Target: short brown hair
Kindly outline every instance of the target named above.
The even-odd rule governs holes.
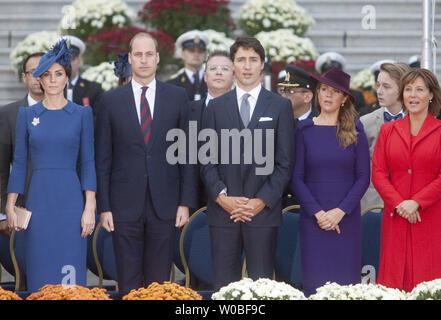
[[[230,59],[234,62],[235,55],[239,48],[242,47],[246,49],[252,48],[259,56],[262,62],[266,61],[265,60],[265,51],[259,40],[253,37],[240,37],[236,39],[236,40],[230,48]]]
[[[434,95],[430,102],[428,108],[428,112],[435,116],[438,116],[441,109],[441,91],[439,83],[436,76],[429,70],[421,68],[411,68],[411,70],[404,74],[401,79],[400,94],[402,100],[405,86],[410,83],[413,83],[417,78],[421,78],[430,92]],[[405,108],[404,103],[402,108]]]
[[[380,67],[380,72],[382,71],[387,73],[396,83],[400,88],[400,85],[401,77],[407,72],[411,70],[411,68],[407,64],[402,62],[397,62],[399,63],[383,63]]]
[[[136,34],[135,34],[131,40],[129,46],[129,50],[130,54],[132,52],[132,48],[134,41],[138,38],[148,38],[153,40],[155,47],[156,51],[158,51],[158,43],[156,39],[150,34],[146,32],[140,32]]]

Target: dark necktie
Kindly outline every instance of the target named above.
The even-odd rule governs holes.
[[[385,111],[384,114],[384,123],[385,123],[395,120],[402,119],[403,117],[402,113],[400,113],[394,116],[389,113]]]
[[[197,72],[193,74],[194,83],[193,83],[196,95],[197,94],[201,93],[200,92],[199,73]]]
[[[146,92],[148,88],[147,86],[141,88],[142,92],[140,101],[140,105],[141,129],[143,136],[144,142],[147,146],[150,136],[151,132],[151,126],[152,118],[148,102],[146,96]]]

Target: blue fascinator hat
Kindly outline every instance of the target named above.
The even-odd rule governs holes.
[[[114,62],[114,72],[117,77],[122,78],[126,78],[130,76],[132,76],[132,71],[131,66],[128,60],[128,53],[119,53],[118,56],[118,60]]]
[[[56,62],[63,66],[64,66],[70,69],[70,64],[72,52],[66,39],[62,39],[53,46],[47,53],[43,55],[37,67],[33,73],[33,77],[40,77],[44,73]]]

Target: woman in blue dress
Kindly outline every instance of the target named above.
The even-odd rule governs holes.
[[[16,144],[13,163],[8,186],[8,195],[6,209],[9,227],[20,232],[14,207],[18,194],[23,194],[26,180],[28,156],[33,170],[26,202],[27,208],[32,214],[25,236],[26,240],[26,271],[28,292],[34,292],[47,284],[68,284],[86,285],[86,237],[93,233],[95,221],[95,202],[96,180],[94,157],[93,122],[91,107],[83,107],[65,99],[64,90],[69,79],[71,53],[67,46],[66,40],[61,40],[41,58],[40,62],[33,75],[38,78],[44,91],[44,98],[41,102],[27,108],[21,107],[18,113],[16,129]],[[80,180],[77,173],[77,160],[80,167]]]
[[[349,90],[350,76],[337,68],[333,68],[322,76],[313,76],[318,80],[316,105],[320,114],[312,119],[306,119],[299,122],[296,133],[295,162],[291,186],[300,202],[300,223],[299,227],[300,237],[303,289],[306,295],[314,294],[316,289],[329,281],[344,285],[361,282],[361,228],[360,201],[369,184],[370,174],[370,163],[368,142],[360,121],[356,120],[352,97]]]

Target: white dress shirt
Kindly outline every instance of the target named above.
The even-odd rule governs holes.
[[[156,85],[156,79],[154,79],[147,85],[148,89],[146,92],[146,97],[149,105],[152,118],[153,120],[154,110],[155,101]],[[142,85],[137,82],[132,78],[131,82],[135,100],[136,108],[137,113],[139,122],[141,122],[140,109],[140,103],[143,85]]]
[[[301,120],[307,119],[310,114],[312,111],[312,107],[310,107],[308,111],[299,117],[298,118],[299,122]]]
[[[186,68],[184,70],[187,76],[192,84],[194,83],[194,75],[195,73],[190,70]],[[204,72],[205,71],[202,67],[202,69],[198,71],[199,81],[199,83],[201,83],[203,78]]]
[[[402,108],[401,111],[396,114],[392,114],[387,108],[388,107],[385,107],[385,111],[391,115],[392,116],[397,116],[398,114],[402,114],[403,119],[406,115],[406,114]]]
[[[28,92],[27,98],[28,106],[34,105],[35,104],[39,102],[39,101],[34,100]]]
[[[210,100],[213,99],[214,99],[207,91],[207,94],[205,102],[205,106],[207,107]]]
[[[248,102],[250,106],[250,120],[251,120],[257,101],[259,95],[262,87],[262,86],[259,82],[259,85],[253,89],[251,91],[247,92],[243,90],[238,86],[236,86],[237,101],[239,109],[239,113],[240,111],[240,105],[241,105],[244,94],[250,94],[250,97],[248,97]]]

